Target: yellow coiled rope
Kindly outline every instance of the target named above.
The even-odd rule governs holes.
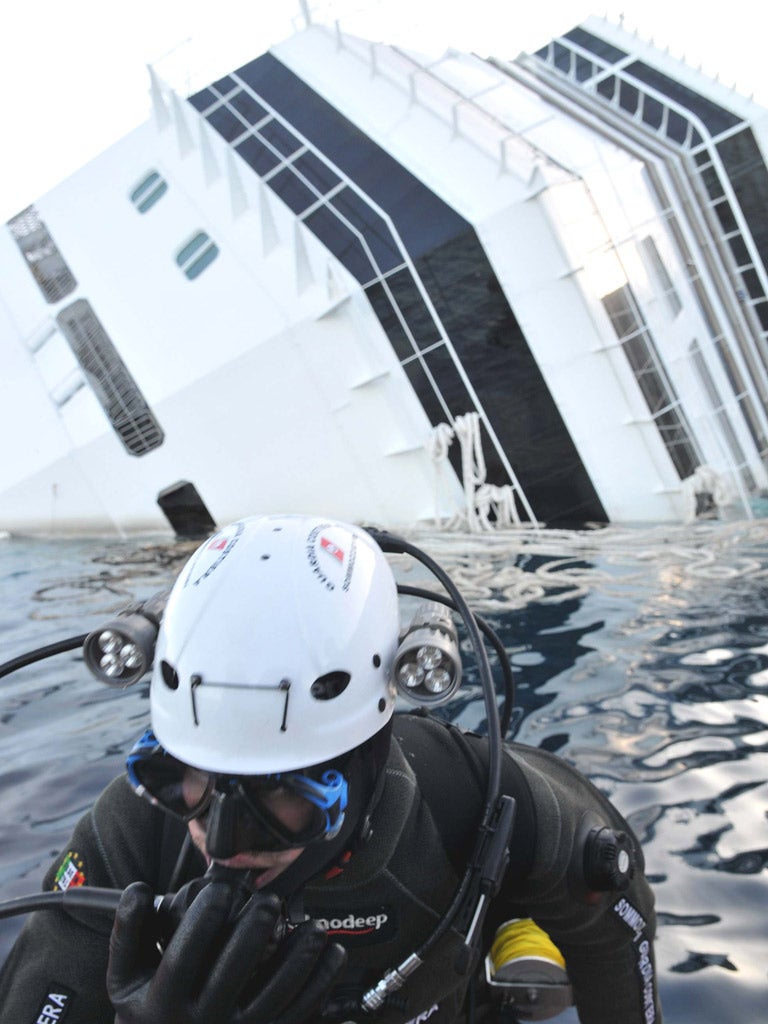
[[[493,972],[496,977],[503,977],[503,967],[522,958],[535,958],[548,961],[565,970],[565,961],[559,950],[545,932],[530,919],[517,919],[503,923],[497,931],[490,950],[490,956],[493,967]]]

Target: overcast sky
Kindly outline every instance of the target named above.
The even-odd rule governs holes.
[[[253,58],[303,24],[300,0],[137,0],[117,7],[102,0],[30,0],[8,4],[0,22],[0,98],[4,136],[0,158],[0,222],[9,218],[145,119],[149,112],[147,64],[154,64],[165,78],[178,77],[185,67],[209,81]],[[311,5],[320,21],[338,17],[346,31],[438,55],[448,47],[509,58],[534,49],[592,13],[625,23],[687,61],[768,105],[768,62],[764,57],[768,10],[754,0],[734,0],[716,5],[690,0],[625,0],[619,3],[543,0],[527,4],[506,0],[440,0],[333,0]]]

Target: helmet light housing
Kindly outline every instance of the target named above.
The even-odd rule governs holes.
[[[461,682],[461,662],[455,625],[448,609],[435,601],[426,601],[419,605],[395,655],[394,668],[395,683],[402,696],[415,704],[437,706],[445,703],[453,697]]]
[[[146,616],[139,614],[126,614],[118,617],[88,634],[83,644],[83,653],[86,664],[93,675],[102,682],[112,686],[123,687],[133,685],[151,668],[158,631],[158,625]]]

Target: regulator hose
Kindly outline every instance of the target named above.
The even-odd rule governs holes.
[[[10,674],[19,669],[49,657],[76,649],[82,646],[88,634],[86,633],[55,642],[19,656],[4,663],[0,664],[0,678]]]

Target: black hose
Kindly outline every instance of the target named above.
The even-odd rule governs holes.
[[[0,678],[10,674],[19,669],[52,656],[70,651],[82,646],[88,634],[85,633],[47,645],[12,659],[0,665]]]
[[[369,532],[384,552],[409,554],[428,569],[442,585],[454,602],[457,613],[461,616],[474,652],[483,690],[487,718],[489,751],[486,802],[477,829],[480,838],[490,831],[489,827],[497,805],[501,787],[502,743],[500,722],[491,668],[475,617],[447,572],[425,552],[401,538],[372,528]],[[475,864],[472,858],[441,920],[413,955],[414,962],[423,962],[425,958],[452,925],[462,909],[475,878]]]
[[[76,909],[87,909],[115,914],[123,890],[117,890],[82,886],[63,891],[51,891],[18,897],[0,903],[0,919],[44,909],[60,908],[65,910]]]

